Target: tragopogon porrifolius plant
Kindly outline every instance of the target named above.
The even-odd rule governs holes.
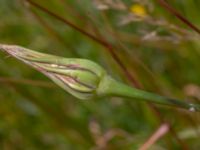
[[[0,49],[6,52],[12,56],[35,68],[51,79],[62,88],[70,93],[76,97],[80,99],[92,99],[96,97],[114,96],[127,97],[139,100],[143,100],[151,102],[179,107],[187,109],[191,111],[200,111],[200,105],[191,103],[181,100],[173,99],[162,96],[152,93],[134,88],[127,85],[119,82],[115,80],[110,76],[107,73],[102,67],[95,63],[89,60],[85,59],[71,58],[67,58],[46,54],[27,49],[19,46],[12,45],[8,45],[0,44]]]

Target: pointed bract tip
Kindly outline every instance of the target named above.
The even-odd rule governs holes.
[[[0,45],[0,50],[4,51],[12,55],[16,55],[17,53],[20,49],[20,47],[15,45],[1,44]]]

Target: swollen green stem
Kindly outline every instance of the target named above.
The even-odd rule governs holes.
[[[106,81],[102,81],[98,91],[100,94],[98,95],[103,95],[103,92],[106,96],[110,95],[111,96],[115,96],[131,98],[139,100],[152,102],[155,103],[178,107],[186,109],[190,111],[200,111],[200,105],[191,103],[181,100],[174,99],[162,96],[149,92],[137,89],[124,84],[117,81],[108,76],[106,76],[104,80]]]
[[[70,93],[76,97],[80,99],[93,99],[97,97],[113,96],[128,97],[134,99],[147,101],[151,102],[156,103],[184,108],[191,111],[200,111],[200,105],[187,102],[182,100],[178,100],[169,98],[152,93],[137,89],[124,84],[117,81],[110,77],[102,67],[95,63],[89,60],[84,59],[72,58],[67,58],[46,54],[30,50],[19,46],[11,45],[6,45],[0,44],[0,49],[6,52],[12,56],[16,58],[33,67],[51,79],[62,88]]]

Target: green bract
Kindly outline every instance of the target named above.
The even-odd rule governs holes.
[[[76,97],[80,99],[89,99],[97,97],[108,96],[114,96],[127,97],[157,103],[168,105],[176,106],[187,109],[191,111],[200,111],[200,106],[197,104],[190,103],[186,101],[173,99],[162,96],[152,93],[134,88],[119,82],[110,77],[102,67],[95,63],[89,60],[84,59],[70,58],[65,58],[57,56],[42,53],[30,50],[19,46],[7,45],[0,45],[0,49],[6,52],[29,65],[35,68],[47,76],[51,79],[61,87]]]
[[[89,60],[84,59],[70,58],[65,58],[37,52],[22,47],[16,46],[4,45],[0,45],[0,48],[8,53],[13,56],[19,59],[33,67],[47,76],[64,89],[73,95],[80,99],[88,99],[92,98],[96,96],[96,90],[101,80],[105,75],[105,73],[104,69],[95,63]]]

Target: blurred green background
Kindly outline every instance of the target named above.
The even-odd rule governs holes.
[[[123,82],[136,87],[170,97],[175,97],[186,100],[190,100],[198,103],[200,99],[200,52],[199,35],[188,27],[167,11],[155,0],[74,0],[32,0],[32,4],[25,0],[0,0],[0,43],[15,44],[39,51],[67,57],[76,57],[90,59],[100,64],[114,77]],[[40,73],[15,59],[0,52],[0,150],[7,150],[100,150],[138,150],[145,150],[144,145],[148,145],[151,150],[200,150],[200,144],[200,114],[196,112],[193,113],[185,110],[164,106],[149,104],[135,100],[116,98],[117,97],[82,101],[78,100],[61,89]],[[200,0],[176,0],[168,3],[194,24],[200,27]],[[105,41],[109,43],[134,80],[130,79],[113,57],[108,46],[103,45],[98,41]],[[99,39],[95,41],[60,20],[58,16],[73,23],[74,25]],[[45,7],[46,11],[42,11],[39,6]],[[50,12],[57,14],[55,18]]]

